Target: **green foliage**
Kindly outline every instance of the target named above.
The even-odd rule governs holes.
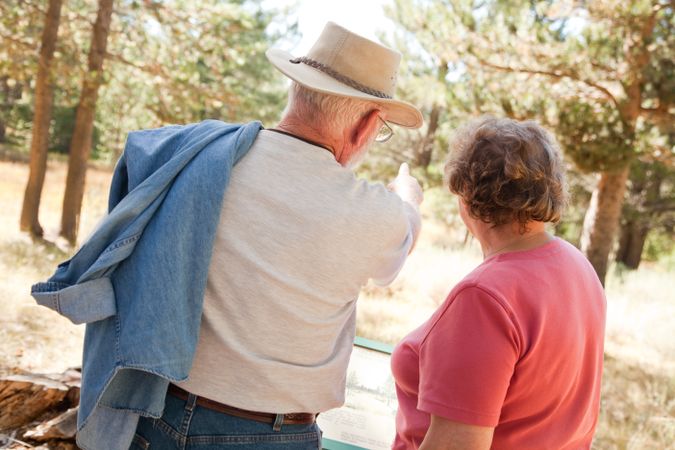
[[[561,221],[555,227],[555,234],[559,236],[578,247],[580,243],[580,237],[582,233],[584,217],[590,197],[590,192],[580,184],[572,184],[570,191],[570,196],[569,203],[564,213]]]
[[[661,262],[666,270],[671,270],[675,269],[675,244],[673,240],[673,228],[668,229],[658,229],[648,235],[645,245],[645,250],[643,254],[643,258],[648,261],[657,262]]]
[[[263,11],[258,1],[223,2],[212,0],[197,2],[177,0],[151,3],[147,8],[135,8],[122,17],[115,30],[121,35],[133,38],[115,40],[111,49],[116,72],[123,77],[115,79],[126,92],[139,92],[148,109],[160,123],[197,121],[207,118],[216,118],[231,121],[243,121],[255,119],[272,120],[277,117],[284,102],[283,79],[267,61],[263,53],[277,37],[268,33],[267,28],[274,19],[276,11]]]
[[[578,168],[585,172],[608,171],[624,167],[631,162],[636,153],[636,148],[632,134],[626,127],[617,111],[602,104],[584,102],[577,99],[571,100],[561,100],[558,105],[559,109],[557,132],[560,142],[567,154],[576,164]]]
[[[70,145],[75,124],[77,108],[73,106],[58,106],[53,110],[52,121],[52,127],[50,131],[49,150],[51,152],[67,155],[70,150]],[[93,152],[91,156],[94,159],[99,159],[100,155],[97,152],[101,149],[100,142],[100,132],[98,127],[95,123],[92,136],[92,146]]]
[[[15,145],[28,151],[28,145],[27,138],[31,132],[33,113],[33,109],[31,105],[23,101],[18,102],[12,102],[3,113],[2,118],[3,122],[7,124],[10,128],[7,132],[6,141]]]
[[[427,120],[434,104],[441,106],[440,125],[433,138],[434,150],[432,163],[423,175],[427,185],[435,185],[439,179],[437,175],[449,150],[453,129],[476,115],[490,114],[522,120],[535,119],[554,132],[570,165],[568,175],[572,195],[568,212],[555,232],[578,244],[591,192],[598,180],[585,174],[624,168],[636,160],[657,159],[672,167],[674,154],[672,105],[675,92],[675,39],[672,3],[661,0],[603,0],[579,3],[568,0],[492,0],[485,2],[470,0],[397,0],[385,13],[399,25],[396,35],[388,43],[404,53],[399,95],[422,108]],[[392,141],[390,149],[398,161],[402,155],[412,161],[426,131],[422,129]],[[649,217],[656,229],[667,217],[661,213]],[[371,159],[386,164],[382,151]],[[449,68],[444,76],[439,77],[443,66]]]
[[[592,183],[578,174],[616,169],[638,160],[657,159],[673,167],[673,119],[670,109],[675,95],[675,36],[672,4],[663,0],[602,0],[580,3],[569,0],[394,0],[384,11],[399,27],[385,42],[404,53],[397,96],[418,105],[428,120],[433,110],[439,113],[436,131],[397,129],[394,138],[384,146],[376,146],[359,170],[373,179],[393,179],[400,162],[417,160],[421,153],[431,148],[430,165],[412,169],[426,187],[440,186],[453,131],[471,117],[486,114],[538,120],[557,135],[568,161],[575,163],[568,175],[574,192],[568,216],[556,231],[577,242]],[[285,101],[285,80],[264,58],[264,51],[280,39],[292,40],[298,30],[286,11],[268,9],[261,0],[158,0],[154,1],[120,0],[116,5],[96,118],[95,158],[112,162],[118,157],[128,130],[213,118],[229,121],[262,120],[268,124],[278,118]],[[8,0],[0,3],[0,86],[9,85],[20,94],[7,96],[0,88],[0,116],[10,141],[27,147],[31,129],[32,85],[36,67],[44,4],[31,0]],[[64,4],[53,73],[56,90],[52,148],[64,151],[69,141],[73,106],[79,96],[96,5],[88,0],[70,0]],[[643,31],[653,17],[653,33],[643,36]],[[658,229],[666,216],[650,216]],[[635,87],[639,87],[640,101],[635,109]]]
[[[628,189],[627,199],[624,205],[622,217],[622,226],[629,222],[642,224],[650,230],[644,246],[643,259],[650,261],[661,261],[667,266],[674,261],[675,253],[675,242],[672,238],[675,234],[675,168],[671,165],[658,160],[645,159],[636,161],[631,168],[631,177]]]
[[[67,155],[69,152],[72,135],[74,128],[76,113],[76,108],[68,106],[58,106],[53,110],[52,119],[52,126],[50,131],[49,150],[51,152]]]
[[[255,120],[269,122],[277,119],[285,103],[285,79],[266,60],[264,52],[282,36],[292,38],[296,32],[296,25],[288,20],[282,11],[264,8],[260,0],[216,1],[161,0],[149,2],[124,0],[116,3],[103,75],[105,81],[99,92],[95,125],[97,130],[92,157],[112,161],[119,155],[128,131],[174,123],[189,123],[209,118],[240,122]],[[32,85],[36,68],[44,5],[26,0],[10,0],[0,3],[0,81],[4,78],[21,87],[21,100],[13,99],[8,107],[0,110],[0,118],[7,121],[10,138],[28,145],[30,129],[14,115],[7,113],[19,104],[32,107]],[[73,118],[67,115],[79,97],[96,10],[95,2],[84,0],[64,1],[53,70],[55,94],[52,148],[64,152],[70,139]]]
[[[25,84],[31,80],[37,68],[37,51],[43,22],[42,17],[41,5],[37,5],[30,2],[24,2],[17,0],[3,0],[0,4],[0,77],[8,77],[13,83]]]

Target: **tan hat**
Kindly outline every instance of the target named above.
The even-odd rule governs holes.
[[[422,113],[411,104],[393,99],[396,84],[398,68],[401,56],[398,52],[362,37],[332,22],[328,22],[317,41],[306,56],[298,58],[280,49],[270,49],[265,53],[271,63],[292,80],[312,90],[342,96],[372,101],[379,104],[386,113],[386,120],[407,128],[419,128],[423,122]]]

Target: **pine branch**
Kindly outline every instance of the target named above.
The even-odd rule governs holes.
[[[43,15],[47,15],[47,11],[43,9],[39,6],[31,2],[24,0],[18,0],[18,3],[36,11]]]
[[[557,70],[532,69],[523,67],[515,67],[498,65],[482,59],[478,58],[479,63],[484,66],[495,70],[512,73],[526,73],[551,77],[561,79],[570,79],[574,81],[580,82],[599,91],[613,103],[617,108],[620,108],[619,103],[612,93],[605,87],[591,80],[585,79],[575,74]]]
[[[669,112],[667,105],[665,103],[656,108],[651,108],[641,107],[640,110],[646,115],[651,118],[662,120],[673,119],[673,114]]]
[[[121,63],[135,68],[143,72],[148,73],[152,75],[158,75],[166,78],[167,76],[159,64],[145,65],[141,65],[129,60],[118,54],[106,52],[105,57],[109,60]]]
[[[4,34],[0,34],[0,39],[6,40],[14,43],[20,46],[36,51],[37,47],[34,45],[16,38]]]

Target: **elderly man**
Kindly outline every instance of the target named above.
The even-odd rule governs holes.
[[[298,448],[317,448],[320,435],[314,422],[314,414],[340,406],[344,400],[345,375],[355,329],[355,304],[360,288],[370,278],[383,285],[390,283],[399,271],[416,238],[420,225],[417,209],[422,193],[415,179],[403,173],[392,186],[394,192],[355,178],[349,169],[365,152],[373,140],[383,140],[392,136],[385,120],[416,126],[420,119],[412,107],[375,95],[375,87],[392,92],[398,55],[390,50],[352,34],[330,23],[308,57],[296,59],[280,50],[269,50],[268,58],[293,80],[285,113],[277,127],[261,131],[247,156],[235,167],[224,201],[209,273],[200,339],[188,380],[168,389],[178,416],[185,417],[192,394],[226,406],[213,435],[261,434],[256,449],[287,437]],[[143,419],[137,433],[150,441],[164,433]],[[367,94],[358,88],[368,86]]]
[[[119,234],[81,277],[57,275],[48,283],[34,287],[34,296],[49,307],[55,300],[53,287],[65,288],[64,279],[77,280],[76,285],[61,290],[59,313],[70,308],[68,290],[89,284],[88,295],[102,298],[114,290],[115,304],[79,320],[89,322],[85,352],[83,392],[78,441],[83,448],[125,448],[133,437],[132,448],[173,449],[186,448],[291,449],[320,448],[321,437],[315,418],[318,413],[340,406],[344,401],[345,376],[355,331],[355,304],[360,288],[370,279],[384,286],[394,279],[414,245],[420,228],[421,188],[403,164],[397,179],[387,187],[357,179],[349,168],[363,156],[372,142],[391,138],[390,122],[406,127],[419,127],[423,121],[417,108],[393,98],[400,54],[329,22],[308,56],[298,58],[274,48],[266,54],[276,67],[293,80],[284,117],[276,127],[260,131],[257,124],[235,128],[209,122],[191,127],[169,127],[130,135],[124,157],[112,183],[110,217],[131,216],[124,208],[152,216],[140,233]],[[85,254],[92,253],[90,244],[60,270],[73,271]],[[116,268],[107,261],[121,251],[125,258]],[[147,198],[145,208],[136,207],[136,197]],[[228,163],[217,160],[235,149]],[[133,252],[125,247],[138,239]],[[124,228],[105,224],[103,230]],[[162,176],[169,181],[157,187]],[[138,162],[153,159],[152,165]]]

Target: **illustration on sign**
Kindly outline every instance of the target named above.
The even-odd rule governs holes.
[[[348,368],[345,404],[341,407],[321,414],[317,421],[323,432],[323,447],[328,450],[356,449],[387,450],[391,448],[395,432],[395,419],[397,403],[393,377],[390,368],[390,358],[391,348],[387,345],[357,337]]]

